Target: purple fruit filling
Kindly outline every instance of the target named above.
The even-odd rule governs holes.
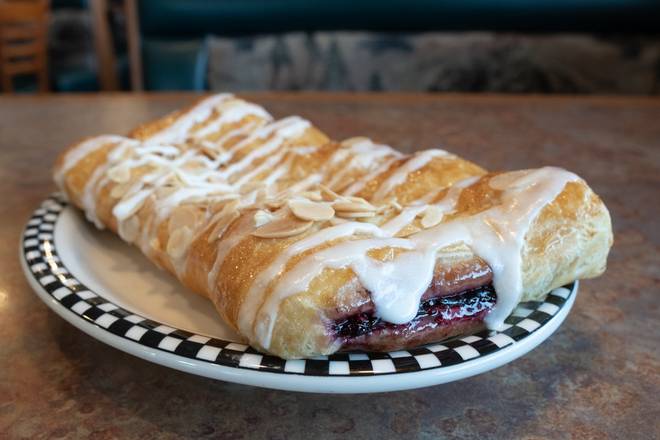
[[[415,318],[409,323],[398,325],[386,322],[377,317],[373,312],[363,312],[334,322],[334,330],[337,337],[346,340],[355,339],[365,335],[387,329],[393,329],[398,327],[417,328],[422,324],[432,321],[437,325],[448,325],[453,322],[481,318],[495,305],[496,295],[493,286],[489,284],[478,288],[464,291],[454,295],[427,299],[422,302]]]

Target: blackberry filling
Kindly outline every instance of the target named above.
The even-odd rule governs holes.
[[[432,298],[426,300],[421,303],[416,316],[413,320],[405,324],[394,324],[386,322],[377,317],[371,312],[360,313],[335,322],[334,327],[335,334],[341,339],[348,340],[355,339],[365,335],[387,329],[393,330],[400,329],[414,329],[422,326],[426,327],[431,321],[434,326],[445,325],[450,325],[454,322],[469,319],[483,318],[485,311],[489,310],[495,305],[496,295],[493,286],[489,284],[481,287],[461,292],[455,295]]]

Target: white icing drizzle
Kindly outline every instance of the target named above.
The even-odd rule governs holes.
[[[129,168],[134,168],[148,164],[155,165],[157,168],[153,171],[142,176],[140,179],[113,208],[113,214],[117,220],[121,222],[134,213],[139,206],[162,185],[175,176],[180,171],[182,166],[196,154],[195,150],[190,150],[180,156],[169,159],[163,156],[157,156],[152,153],[139,155],[139,152],[133,151],[138,154],[137,158],[126,159],[122,161],[122,165]],[[173,205],[162,202],[159,207],[159,213],[166,214]],[[147,184],[151,185],[147,188],[142,188]],[[206,188],[207,193],[212,190]]]
[[[405,227],[411,223],[415,218],[427,208],[427,205],[420,205],[414,206],[414,205],[405,208],[396,216],[381,226],[382,229],[387,236],[394,236]]]
[[[293,194],[304,191],[309,188],[321,182],[323,177],[324,176],[320,174],[316,173],[315,174],[311,174],[304,179],[294,184],[284,191],[289,194]]]
[[[225,185],[219,184],[208,184],[192,187],[185,187],[178,189],[170,195],[157,201],[158,208],[157,213],[157,218],[161,219],[165,217],[175,208],[185,202],[194,199],[205,199],[212,195],[227,196],[234,195],[229,191],[225,190]]]
[[[391,156],[402,157],[402,154],[388,145],[374,143],[371,139],[364,139],[354,143],[350,146],[350,150],[355,154],[351,162],[356,163],[359,168],[369,168],[374,160],[386,156]]]
[[[112,143],[117,143],[128,140],[124,137],[115,135],[100,135],[87,140],[76,146],[67,152],[64,157],[61,166],[55,171],[54,178],[56,184],[60,189],[64,189],[64,176],[82,159],[102,147]]]
[[[105,227],[98,217],[96,213],[96,202],[98,191],[104,184],[107,179],[106,173],[113,163],[108,160],[103,164],[96,168],[86,183],[83,192],[81,199],[81,203],[87,219],[92,222],[97,228],[102,229]],[[136,144],[134,140],[126,138],[119,137],[118,142],[108,156],[117,155],[119,156]],[[96,150],[92,150],[89,153]]]
[[[81,204],[83,205],[86,218],[94,224],[99,229],[104,229],[105,225],[98,218],[96,214],[96,190],[99,180],[104,176],[107,171],[105,167],[101,166],[94,170],[94,171],[86,183],[82,193]]]
[[[168,145],[149,145],[145,146],[139,146],[134,149],[134,153],[139,156],[157,154],[165,156],[174,156],[180,154],[180,150],[174,146]],[[118,162],[121,158],[121,152],[113,151],[109,156],[109,160],[113,162]],[[156,155],[154,158],[155,159],[159,158]]]
[[[350,155],[351,150],[348,148],[336,148],[333,152],[327,162],[330,167],[335,166],[347,159]]]
[[[433,205],[441,209],[443,216],[453,212],[460,196],[460,195],[465,188],[469,187],[480,180],[481,176],[473,176],[454,183],[448,190],[444,198]],[[440,190],[434,191],[421,198],[417,203],[429,203],[433,200],[443,191],[448,188],[441,188]]]
[[[242,136],[253,131],[255,127],[262,126],[266,123],[262,121],[259,122],[255,121],[250,122],[242,125],[226,133],[219,138],[215,141],[211,141],[203,140],[200,143],[204,145],[207,145],[213,148],[216,147],[220,147],[224,145],[231,139],[235,137]],[[223,156],[219,163],[226,163],[230,159],[232,155],[228,153],[225,153],[226,157]]]
[[[333,177],[327,184],[331,188],[335,186],[356,170],[365,171],[371,171],[379,165],[383,159],[395,157],[396,158],[402,157],[401,153],[386,145],[373,143],[372,139],[364,138],[351,143],[348,148],[338,149],[336,157],[331,158],[330,163],[333,164],[344,159],[347,155],[351,155],[351,158],[345,166],[337,173]]]
[[[220,112],[220,117],[196,131],[193,135],[194,138],[198,139],[218,131],[225,125],[238,122],[248,116],[257,116],[267,121],[273,121],[272,117],[263,107],[240,100],[229,100],[220,105],[218,109]]]
[[[230,165],[224,170],[217,174],[218,176],[228,181],[235,174],[249,167],[254,161],[275,151],[288,139],[300,136],[311,124],[307,121],[297,117],[290,117],[265,127],[264,133],[269,133],[258,137],[265,137],[272,134],[272,138],[265,142],[257,148],[253,150],[240,160]]]
[[[282,137],[286,138],[295,136],[295,132],[300,130],[301,128],[300,124],[306,124],[305,128],[310,126],[309,122],[297,116],[292,116],[277,121],[261,127],[251,133],[239,142],[232,146],[231,151],[233,152],[237,152],[257,141],[267,138],[277,132]],[[289,133],[286,127],[293,130],[294,134]]]
[[[210,292],[215,292],[217,288],[216,281],[219,271],[226,257],[236,245],[249,236],[254,229],[254,222],[243,219],[243,226],[235,230],[233,230],[231,235],[223,235],[222,239],[218,242],[216,257],[207,278],[208,286]]]
[[[268,158],[258,166],[251,171],[245,174],[234,183],[235,186],[239,187],[244,184],[249,182],[257,176],[262,173],[269,169],[272,169],[275,165],[279,163],[287,152],[286,150],[282,150]],[[282,170],[274,169],[268,176],[272,176],[273,174],[282,175],[286,172],[288,167],[282,165]]]
[[[445,151],[437,149],[433,149],[420,152],[416,154],[407,161],[401,166],[381,184],[374,194],[372,200],[375,202],[382,200],[389,195],[392,190],[406,181],[408,175],[424,167],[433,159],[437,157],[447,156],[450,154]]]
[[[141,189],[136,192],[129,198],[116,205],[113,209],[113,214],[118,221],[124,220],[134,213],[136,208],[146,200],[146,198],[150,196],[153,190],[147,189]]]
[[[559,195],[567,183],[579,178],[574,174],[557,168],[547,167],[541,169],[505,175],[492,183],[495,189],[501,191],[499,204],[472,216],[459,218],[411,235],[405,239],[375,239],[347,241],[323,250],[305,258],[278,280],[270,295],[265,301],[253,323],[255,333],[250,335],[266,348],[270,346],[273,327],[281,301],[289,296],[306,290],[310,282],[326,268],[350,267],[365,287],[370,290],[377,314],[387,321],[402,324],[413,318],[423,293],[431,283],[438,250],[456,244],[463,243],[469,246],[475,254],[486,261],[493,271],[493,283],[498,297],[496,305],[486,317],[486,323],[490,329],[498,329],[520,300],[523,288],[521,255],[526,233],[541,210]],[[392,261],[384,263],[371,259],[366,255],[369,250],[388,246],[406,249]]]
[[[311,154],[315,153],[318,149],[318,147],[314,146],[302,146],[300,147],[295,147],[290,149],[290,152],[296,155],[302,156]]]
[[[209,118],[215,108],[225,101],[234,97],[230,94],[215,94],[201,101],[190,110],[177,118],[174,122],[161,130],[149,136],[146,141],[151,144],[176,143],[184,141],[188,135],[190,130],[194,125],[202,122]]]
[[[388,170],[393,164],[399,160],[399,157],[394,157],[385,161],[372,172],[356,180],[349,187],[342,191],[342,194],[347,196],[354,195],[358,193],[363,189],[366,184]]]
[[[266,176],[262,179],[262,183],[264,183],[268,187],[273,184],[287,173],[290,164],[287,162],[275,168]]]

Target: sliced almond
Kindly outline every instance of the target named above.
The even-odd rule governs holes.
[[[377,214],[373,211],[366,212],[346,211],[337,211],[336,216],[343,218],[368,218],[373,217]]]
[[[333,217],[330,221],[330,222],[333,226],[348,222],[349,220],[342,218],[337,217]]]
[[[266,187],[266,184],[262,182],[248,182],[244,184],[239,188],[239,193],[242,195],[249,193],[256,190],[262,189]]]
[[[193,237],[193,233],[191,229],[184,226],[174,231],[170,236],[167,244],[166,251],[169,256],[174,259],[179,259],[183,257],[191,242]]]
[[[288,215],[287,217],[276,219],[256,229],[251,235],[262,238],[283,238],[298,235],[309,229],[313,223],[312,221],[305,221]]]
[[[131,190],[131,194],[123,198],[121,202],[117,204],[113,210],[113,213],[117,219],[121,221],[127,219],[137,213],[143,206],[152,193],[149,189],[142,189],[135,192]]]
[[[260,209],[255,212],[254,217],[255,225],[256,227],[260,227],[268,223],[273,220],[274,216],[270,212],[266,211]]]
[[[302,196],[310,200],[317,202],[323,201],[323,198],[320,191],[306,191],[301,193],[301,197]]]
[[[341,198],[341,196],[328,187],[322,184],[319,185],[320,192],[324,200],[329,201],[333,201]]]
[[[270,208],[271,209],[276,210],[282,207],[287,202],[283,199],[270,199],[272,200],[268,200],[264,203],[266,207]]]
[[[140,222],[137,216],[132,216],[125,220],[118,223],[118,232],[121,238],[126,241],[130,243],[134,242],[138,235],[139,234]]]
[[[240,213],[238,209],[239,203],[238,199],[230,202],[211,219],[210,224],[216,224],[206,240],[211,243],[220,238],[231,224],[240,217]]]
[[[168,228],[169,233],[172,234],[176,230],[183,227],[187,227],[192,230],[196,228],[199,216],[197,209],[191,206],[180,206],[173,211],[169,219]]]
[[[124,183],[118,184],[113,187],[110,193],[110,196],[114,198],[119,199],[123,197],[128,191],[131,187],[131,182],[126,182]]]
[[[174,170],[174,172],[180,179],[185,181],[189,176],[198,176],[208,171],[206,167],[200,165],[199,161],[195,160],[197,157],[193,157],[179,167]]]
[[[193,204],[201,204],[206,203],[215,195],[213,194],[207,194],[203,195],[200,195],[188,197],[185,200],[186,203]],[[217,196],[218,198],[223,196],[223,194],[218,194]]]
[[[342,196],[342,198],[344,198],[350,201],[352,201],[358,203],[369,204],[369,202],[365,199],[361,197],[353,196]]]
[[[129,167],[124,164],[121,164],[114,167],[110,168],[107,172],[108,177],[113,181],[117,183],[125,183],[129,181],[131,176],[131,172]]]
[[[424,211],[421,221],[421,225],[425,228],[429,228],[434,226],[440,223],[444,215],[443,210],[437,206],[433,205],[429,205]]]
[[[227,202],[237,201],[241,197],[237,194],[221,194],[215,195],[211,194],[204,197],[203,202],[197,206],[203,207],[207,207],[208,212],[214,215],[219,212],[223,209]]]
[[[160,186],[155,190],[155,194],[157,199],[162,199],[166,198],[176,191],[178,189],[170,184],[164,186]]]
[[[392,199],[387,202],[388,205],[393,207],[399,211],[402,211],[403,209],[402,205],[400,205],[396,199]]]
[[[351,212],[374,212],[378,209],[376,207],[365,200],[359,201],[345,199],[335,201],[332,205],[336,211]]]
[[[289,207],[295,216],[302,220],[319,221],[324,221],[333,218],[335,214],[333,207],[326,203],[320,203],[302,199],[301,200],[295,199],[288,202]]]

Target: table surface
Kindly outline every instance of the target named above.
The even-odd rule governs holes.
[[[363,134],[406,151],[440,146],[493,170],[558,165],[580,174],[600,194],[612,213],[616,238],[605,276],[583,282],[574,309],[562,327],[548,340],[526,356],[496,370],[458,382],[417,390],[373,395],[322,395],[275,391],[221,382],[185,374],[143,361],[98,342],[56,316],[32,293],[21,271],[17,255],[20,231],[33,209],[54,189],[50,176],[51,164],[60,149],[84,136],[109,132],[120,133],[190,102],[192,94],[118,95],[0,98],[0,177],[3,203],[0,207],[0,268],[0,430],[11,438],[93,437],[98,438],[337,438],[349,435],[355,438],[647,438],[660,437],[660,338],[658,298],[660,274],[660,99],[633,98],[523,97],[449,95],[246,94],[279,116],[300,114],[337,139]]]

